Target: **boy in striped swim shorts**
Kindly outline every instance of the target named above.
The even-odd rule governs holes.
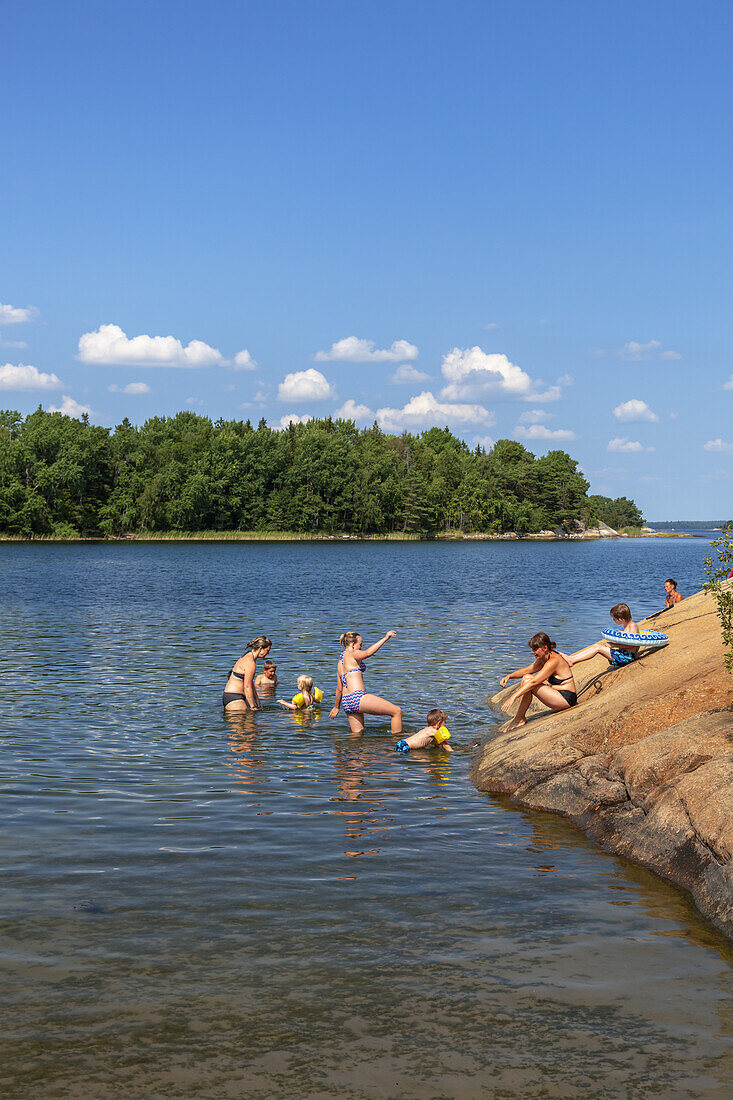
[[[604,642],[599,642],[585,648],[570,655],[565,655],[567,663],[571,668],[576,664],[586,661],[597,655],[603,656],[608,660],[612,667],[624,667],[635,660],[640,649],[640,645],[626,645],[620,642],[612,644]],[[611,617],[618,629],[625,633],[638,634],[639,630],[637,623],[633,621],[631,611],[626,603],[618,603],[611,608],[610,613]]]

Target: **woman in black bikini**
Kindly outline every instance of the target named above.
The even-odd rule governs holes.
[[[536,658],[533,664],[506,675],[500,682],[503,689],[511,679],[521,679],[521,685],[502,705],[502,711],[508,713],[515,702],[520,700],[516,716],[505,732],[516,729],[524,724],[526,713],[534,696],[553,711],[560,711],[576,706],[577,694],[571,668],[563,654],[557,652],[555,644],[543,631],[530,638],[529,646]]]
[[[260,709],[261,704],[254,683],[257,659],[268,657],[272,642],[267,636],[258,636],[249,643],[244,654],[234,665],[229,675],[222,698],[222,703],[227,713]]]

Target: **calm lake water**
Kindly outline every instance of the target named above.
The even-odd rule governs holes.
[[[707,542],[697,539],[595,543],[2,545],[2,867],[0,1096],[15,1097],[481,1098],[485,1097],[730,1097],[733,1090],[733,951],[681,891],[591,845],[572,825],[476,792],[468,779],[473,743],[496,728],[484,702],[503,672],[527,660],[527,638],[541,628],[570,650],[597,639],[613,602],[627,600],[638,618],[663,605],[663,579],[675,576],[684,595],[699,587]],[[344,717],[329,721],[340,632],[352,627],[370,641],[392,627],[399,635],[368,663],[367,686],[404,705],[406,730],[415,731],[436,702],[448,711],[455,754],[394,754],[387,724],[370,718],[365,739],[351,740]],[[300,722],[269,700],[258,715],[227,720],[219,704],[226,673],[251,636],[271,635],[282,695],[292,697],[298,673],[311,672],[330,700],[318,718]]]

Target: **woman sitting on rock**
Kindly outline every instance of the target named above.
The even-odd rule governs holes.
[[[532,665],[507,674],[500,682],[503,689],[511,679],[521,679],[521,685],[502,705],[502,712],[509,713],[515,701],[520,700],[517,712],[506,733],[523,725],[533,696],[553,711],[560,711],[576,706],[577,696],[572,670],[564,655],[556,651],[556,644],[542,631],[532,637],[528,644],[536,659]]]

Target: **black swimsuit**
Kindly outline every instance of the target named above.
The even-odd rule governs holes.
[[[222,704],[225,708],[230,702],[237,700],[242,700],[247,701],[245,695],[242,693],[237,693],[224,691],[222,697]],[[244,680],[244,674],[239,673],[232,669],[229,675]]]
[[[577,692],[566,689],[558,692],[568,704],[569,708],[577,704]],[[572,676],[567,678],[561,679],[555,674],[551,674],[548,678],[548,684],[555,687],[572,679]]]

